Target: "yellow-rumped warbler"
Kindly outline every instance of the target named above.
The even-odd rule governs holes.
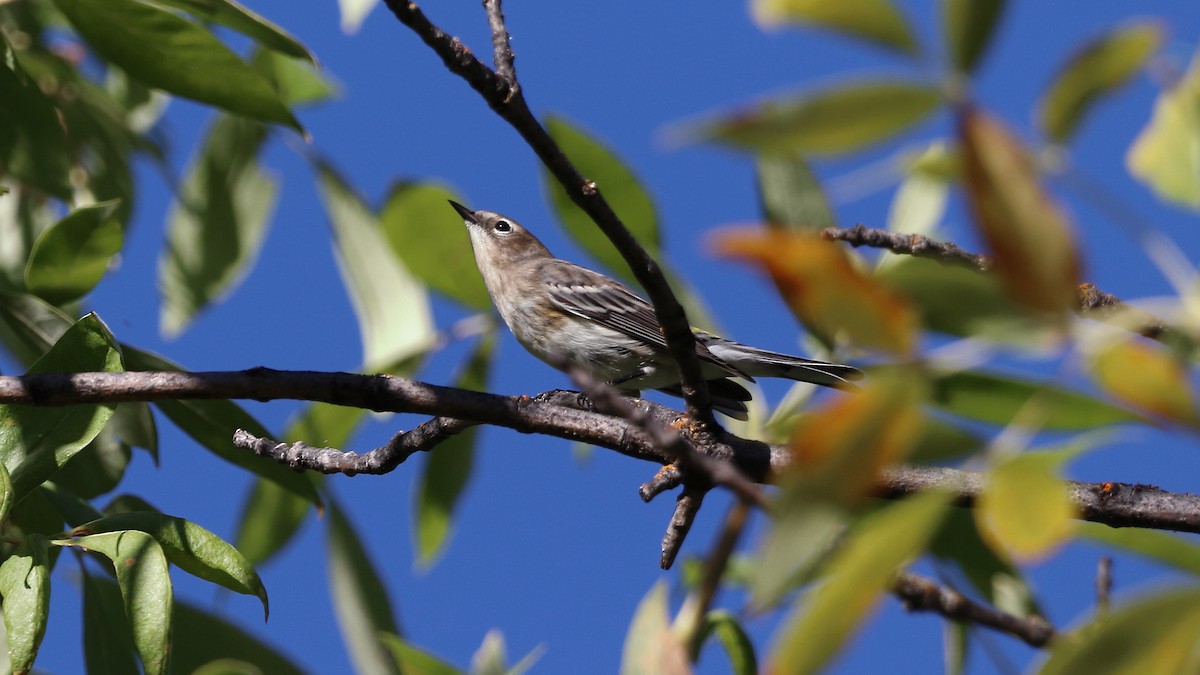
[[[490,211],[473,211],[450,201],[467,224],[477,265],[496,308],[515,337],[529,352],[552,365],[564,359],[585,369],[591,376],[627,391],[654,389],[680,396],[679,372],[670,355],[652,305],[615,280],[594,271],[554,257],[538,239],[512,219]],[[737,419],[746,419],[749,391],[729,378],[740,377],[753,381],[753,376],[780,377],[834,387],[845,386],[863,374],[854,367],[781,354],[746,346],[693,328],[697,340],[696,349],[716,410]]]

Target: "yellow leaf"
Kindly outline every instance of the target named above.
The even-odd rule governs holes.
[[[1155,104],[1151,119],[1135,139],[1126,156],[1126,164],[1130,173],[1144,182],[1161,198],[1195,209],[1200,209],[1200,52],[1198,52],[1184,77],[1171,89],[1160,94]]]
[[[1022,453],[1003,459],[989,471],[986,486],[977,501],[974,513],[981,534],[995,550],[1007,553],[1017,560],[1040,559],[1069,539],[1074,531],[1077,511],[1070,497],[1067,484],[1056,474],[1066,455],[1059,452]]]
[[[660,581],[647,594],[639,604],[625,640],[620,675],[688,675],[691,671],[684,647],[669,625],[666,585]]]
[[[854,267],[844,249],[839,245],[809,234],[748,229],[724,232],[714,242],[719,254],[756,263],[767,271],[793,311],[809,329],[820,335],[832,336],[843,330],[852,344],[904,356],[912,354],[918,333],[917,315],[907,299],[877,282]]]
[[[1074,305],[1080,264],[1071,227],[1065,216],[1041,186],[1030,154],[1000,123],[984,113],[969,108],[961,114],[960,125],[966,193],[976,222],[995,257],[995,268],[1010,296],[1026,307],[1037,312],[1060,314]]]
[[[751,10],[756,22],[765,27],[772,27],[789,23],[795,23],[838,31],[885,47],[913,55],[919,51],[917,43],[904,17],[889,0],[756,0],[752,3]]]
[[[1137,410],[1167,421],[1200,427],[1200,415],[1187,368],[1164,348],[1138,339],[1113,342],[1094,355],[1091,363],[1092,377],[1098,386],[1115,399]]]

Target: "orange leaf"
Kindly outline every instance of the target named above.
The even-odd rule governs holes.
[[[719,254],[755,262],[766,270],[798,318],[811,330],[821,335],[832,336],[842,330],[854,345],[906,355],[913,351],[918,331],[917,314],[905,297],[884,286],[854,267],[842,246],[810,234],[746,229],[721,233],[715,241],[715,247]]]
[[[1009,294],[1022,305],[1037,312],[1057,314],[1069,309],[1074,301],[1076,284],[1080,274],[1080,263],[1069,221],[1040,184],[1032,157],[1016,138],[997,121],[986,114],[967,108],[959,117],[966,191],[975,220],[995,257],[995,269]]]
[[[1091,366],[1093,379],[1100,388],[1115,399],[1137,410],[1158,418],[1193,426],[1200,426],[1200,416],[1194,391],[1190,383],[1187,368],[1163,348],[1136,339],[1117,342],[1107,346],[1093,356]]]

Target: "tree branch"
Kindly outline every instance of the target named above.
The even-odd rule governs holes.
[[[605,200],[597,185],[583,176],[567,158],[531,112],[515,79],[515,71],[508,77],[497,74],[476,58],[461,42],[430,22],[415,2],[400,0],[384,0],[399,21],[413,31],[438,55],[449,70],[462,78],[484,98],[489,107],[516,130],[564,188],[574,203],[587,213],[620,253],[652,302],[670,352],[680,371],[682,392],[690,418],[708,427],[718,428],[711,407],[711,401],[695,350],[695,340],[683,309],[671,290],[656,261],[644,250]],[[492,26],[494,48],[502,40],[507,47],[507,34],[497,0],[489,0],[489,22]],[[498,67],[503,69],[504,57],[498,52]]]
[[[827,239],[845,242],[856,248],[863,246],[885,249],[894,253],[935,260],[942,263],[967,268],[979,272],[990,272],[993,262],[989,256],[965,251],[953,243],[936,241],[922,235],[898,233],[886,230],[870,229],[860,224],[850,228],[826,228],[820,233]],[[1080,316],[1113,323],[1150,339],[1164,340],[1171,330],[1165,322],[1149,313],[1126,304],[1116,296],[1102,291],[1092,284],[1084,283],[1077,288],[1075,311]]]
[[[965,621],[995,629],[1012,635],[1035,647],[1044,647],[1055,635],[1055,628],[1041,616],[1020,617],[977,603],[955,591],[940,585],[932,580],[910,572],[902,572],[892,586],[893,593],[900,598],[909,611],[932,611],[951,619]]]

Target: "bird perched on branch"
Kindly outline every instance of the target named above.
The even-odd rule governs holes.
[[[597,272],[554,257],[537,238],[512,219],[491,211],[473,211],[453,201],[449,202],[463,218],[469,232],[476,261],[490,295],[503,320],[520,343],[535,356],[558,368],[564,361],[578,365],[597,380],[606,381],[628,392],[651,389],[681,396],[680,378],[652,305],[619,282]],[[716,410],[737,419],[746,419],[750,392],[730,378],[779,377],[833,387],[846,387],[863,373],[854,367],[765,351],[694,329],[696,350]]]

